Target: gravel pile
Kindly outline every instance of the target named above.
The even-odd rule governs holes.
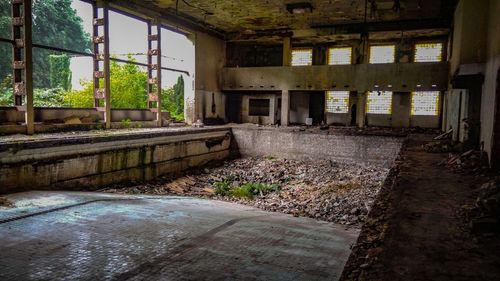
[[[157,183],[127,187],[114,187],[103,191],[122,193],[170,194],[207,197],[216,199],[236,202],[257,207],[265,210],[279,212],[349,225],[359,225],[363,223],[370,208],[389,170],[383,167],[340,163],[326,160],[314,161],[307,161],[268,158],[247,158],[224,162],[221,166],[217,167],[192,170],[175,179],[164,178]],[[217,194],[216,183],[225,182],[232,190],[246,183],[279,185],[280,191],[263,194],[257,194],[252,198],[239,198],[231,196],[222,196]]]

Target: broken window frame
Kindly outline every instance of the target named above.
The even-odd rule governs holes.
[[[440,91],[415,91],[411,93],[411,116],[439,116],[439,111]],[[418,101],[418,106],[417,104]]]
[[[435,42],[420,42],[415,44],[414,47],[413,57],[413,62],[417,63],[426,62],[441,62],[443,61],[444,51],[444,43],[442,42],[437,42],[433,41]],[[438,54],[428,55],[418,55],[418,50],[419,46],[420,46],[424,47],[426,45],[435,45],[435,48],[429,48],[429,49],[438,51]]]
[[[366,108],[366,114],[375,114],[392,115],[392,106],[393,92],[389,91],[371,91],[367,93]]]
[[[395,63],[396,59],[396,45],[394,44],[385,44],[383,45],[370,45],[369,50],[369,63],[372,64],[380,64],[391,63]],[[373,49],[376,48],[382,48],[384,47],[388,48],[388,47],[392,48],[392,56],[391,60],[389,60],[381,58],[377,55],[377,57],[374,57],[373,54]]]
[[[348,91],[327,91],[326,93],[325,112],[329,113],[340,114],[344,114],[349,112],[349,100],[350,92]]]
[[[349,46],[345,46],[343,47],[330,47],[328,50],[327,58],[328,62],[327,61],[328,65],[348,65],[352,64],[352,58],[353,48]],[[349,50],[348,59],[346,58],[338,59],[336,62],[335,59],[332,61],[333,57],[331,52],[337,50]]]
[[[296,48],[292,48],[291,52],[290,63],[291,66],[310,66],[312,65],[313,55],[313,48],[307,47],[300,47]],[[306,62],[301,62],[298,64],[294,63],[294,52],[307,52],[310,57]]]

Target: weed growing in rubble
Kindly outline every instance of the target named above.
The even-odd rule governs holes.
[[[214,182],[213,185],[215,188],[215,194],[222,196],[229,196],[239,198],[244,198],[253,199],[254,196],[257,195],[263,196],[269,193],[278,191],[282,188],[276,184],[254,183],[246,183],[238,187],[231,187],[235,179],[234,175],[229,175],[222,180]]]
[[[280,190],[280,186],[276,184],[251,183],[246,183],[232,190],[231,191],[229,195],[239,198],[244,198],[253,199],[254,196],[257,195],[263,196],[269,193],[278,191]]]
[[[214,182],[213,184],[215,188],[215,194],[219,195],[224,196],[228,195],[228,193],[231,187],[231,185],[234,179],[234,176],[230,175],[229,176],[225,178],[221,181]]]
[[[129,118],[124,118],[126,119],[121,120],[121,123],[122,127],[126,129],[131,128],[132,122]]]

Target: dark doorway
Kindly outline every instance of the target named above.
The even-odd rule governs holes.
[[[232,93],[228,93],[227,96],[226,110],[228,122],[237,123],[241,123],[242,121],[241,111],[242,103],[242,97],[240,94]]]
[[[319,124],[323,122],[324,121],[325,109],[325,92],[311,92],[310,94],[309,111],[309,117],[313,119],[313,124]]]
[[[351,107],[350,113],[351,115],[351,119],[350,124],[351,126],[355,126],[356,125],[357,109],[357,104],[353,104]]]

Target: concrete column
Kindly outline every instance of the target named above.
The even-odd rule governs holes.
[[[283,66],[291,66],[291,38],[289,37],[287,37],[283,39]]]
[[[282,91],[281,112],[281,125],[283,126],[287,126],[289,125],[290,107],[290,94],[288,90],[284,90]]]
[[[365,127],[366,121],[366,110],[367,96],[367,92],[358,92],[358,102],[357,115],[356,120],[357,118],[357,123],[358,127],[362,128]]]
[[[275,98],[274,96],[270,98],[270,107],[269,114],[270,112],[269,119],[270,117],[270,122],[272,125],[276,124],[276,117],[277,103],[276,96]]]

